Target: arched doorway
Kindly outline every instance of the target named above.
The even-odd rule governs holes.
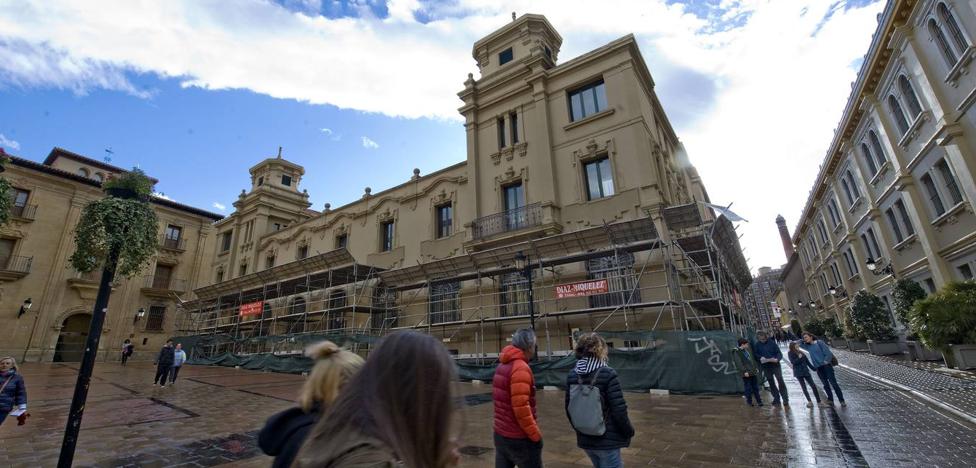
[[[91,314],[80,313],[67,317],[63,322],[56,346],[53,362],[80,362],[82,358],[92,318]]]

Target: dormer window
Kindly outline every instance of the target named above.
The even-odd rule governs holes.
[[[513,60],[513,50],[511,47],[499,53],[499,66],[504,65],[509,62]]]
[[[290,187],[292,183],[292,179],[291,176],[287,175],[282,175],[281,178],[281,183],[282,185]]]

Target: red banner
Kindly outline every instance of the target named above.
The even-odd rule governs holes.
[[[255,301],[257,302],[246,303],[241,305],[239,309],[239,316],[259,315],[263,312],[263,301]]]
[[[609,291],[607,279],[600,279],[555,286],[557,299],[586,296],[598,294],[603,294]]]

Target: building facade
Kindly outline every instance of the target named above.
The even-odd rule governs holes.
[[[745,307],[748,314],[752,317],[757,329],[769,332],[779,331],[781,316],[777,300],[777,296],[782,289],[782,284],[780,278],[783,270],[767,267],[760,267],[758,275],[754,277],[744,296]]]
[[[242,192],[232,214],[214,225],[218,247],[206,261],[210,270],[193,303],[186,306],[185,334],[221,336],[228,344],[218,350],[237,352],[287,351],[276,337],[317,333],[375,335],[396,329],[420,329],[438,336],[461,356],[496,352],[515,328],[535,324],[548,350],[566,350],[576,329],[630,330],[720,328],[743,321],[736,300],[751,279],[731,224],[705,207],[709,197],[656,96],[653,81],[633,36],[626,36],[566,62],[557,63],[562,38],[542,15],[524,15],[475,43],[472,52],[481,77],[468,76],[460,93],[468,151],[464,161],[426,175],[417,170],[396,187],[376,192],[367,187],[359,201],[311,212],[301,181],[303,168],[279,157],[267,159],[250,168],[251,189]],[[638,346],[637,340],[619,340],[615,346]]]
[[[55,147],[42,164],[7,154],[4,176],[13,187],[12,219],[0,229],[0,311],[0,354],[28,361],[79,361],[87,335],[101,273],[82,274],[72,269],[69,259],[74,250],[74,228],[86,204],[102,197],[101,182],[124,171],[120,168]],[[128,280],[117,281],[108,308],[103,337],[100,343],[100,359],[116,360],[123,340],[130,339],[136,345],[134,359],[151,359],[175,327],[177,295],[186,297],[204,273],[209,274],[209,265],[205,260],[213,257],[212,223],[223,216],[155,197],[150,201],[160,221],[160,251],[144,274]]]
[[[972,279],[976,268],[976,219],[973,202],[976,196],[976,78],[972,72],[976,31],[976,4],[960,0],[892,0],[886,5],[843,114],[792,239],[797,249],[805,283],[801,291],[790,291],[804,313],[823,309],[842,322],[854,291],[864,289],[879,295],[890,308],[894,278],[911,278],[931,292],[952,281]]]

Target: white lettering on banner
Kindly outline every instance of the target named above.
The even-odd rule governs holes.
[[[697,338],[688,338],[688,341],[695,342],[702,342],[694,344],[697,355],[709,350],[710,354],[707,361],[714,372],[728,375],[737,373],[733,366],[722,359],[722,353],[720,349],[714,341],[706,337],[701,337]]]
[[[609,291],[608,282],[605,278],[598,280],[594,280],[555,286],[557,299],[573,297],[579,297],[606,293]]]

